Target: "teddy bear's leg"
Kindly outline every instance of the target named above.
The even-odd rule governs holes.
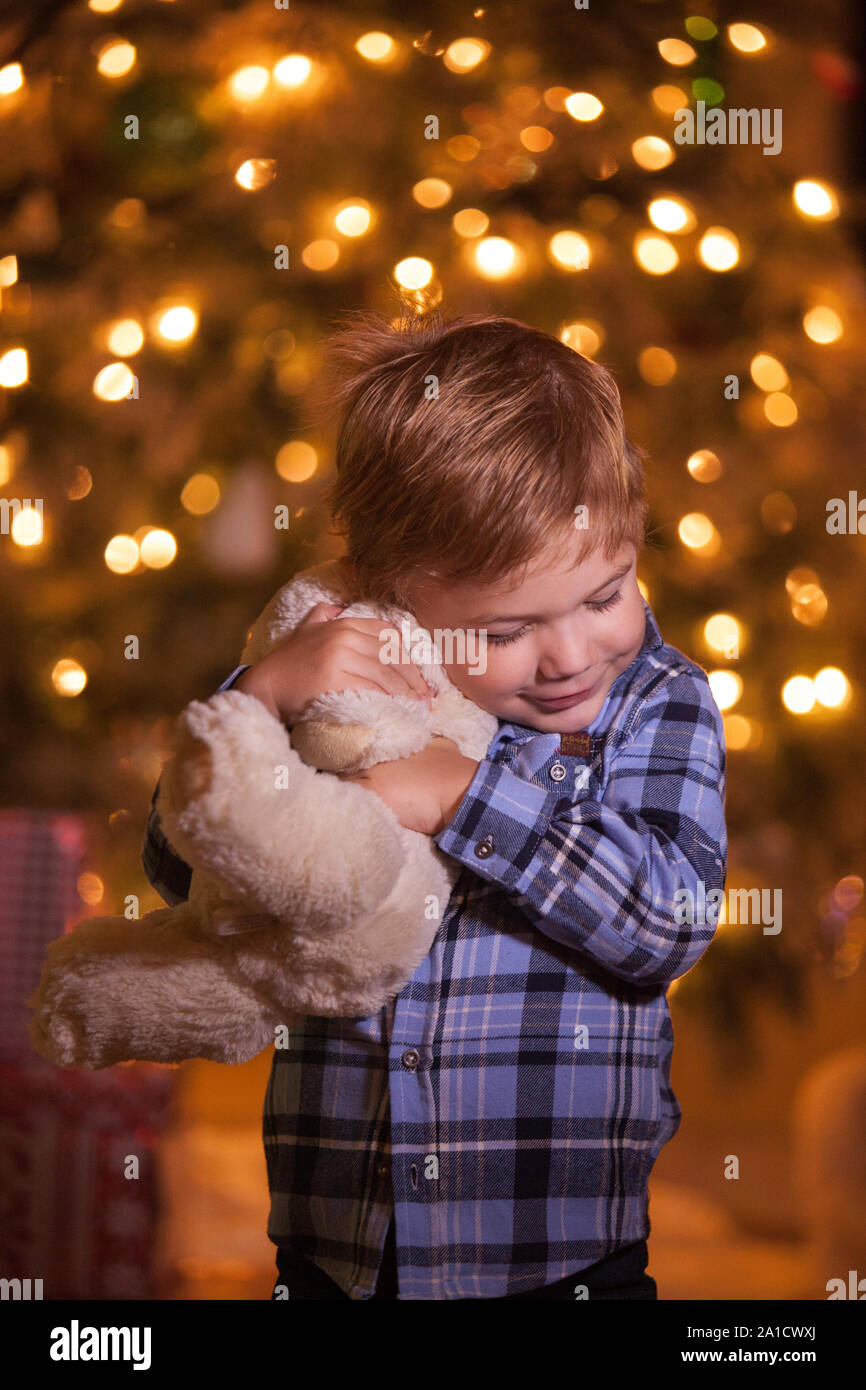
[[[256,698],[242,691],[225,691],[204,702],[192,702],[177,720],[174,757],[164,767],[157,806],[167,838],[192,866],[213,881],[223,895],[244,912],[268,914],[285,921],[300,913],[310,930],[328,932],[372,911],[387,898],[400,874],[403,856],[401,826],[385,803],[365,789],[307,766],[291,746],[285,727]]]
[[[224,948],[197,934],[194,911],[185,904],[149,913],[138,922],[114,916],[85,919],[70,932],[49,945],[39,987],[28,1001],[34,1012],[29,1025],[31,1043],[42,1056],[60,1066],[100,1069],[129,1059],[171,1063],[197,1057],[230,1063],[246,1062],[274,1040],[274,1026],[286,1019],[272,1019],[259,994],[241,979],[235,967],[232,947]]]

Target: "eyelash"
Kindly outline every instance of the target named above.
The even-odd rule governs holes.
[[[501,646],[517,640],[527,632],[529,627],[525,626],[511,634],[501,635],[494,635],[488,634],[487,641],[494,645]],[[623,591],[619,590],[602,602],[588,602],[586,606],[594,612],[602,612],[608,610],[621,600]]]

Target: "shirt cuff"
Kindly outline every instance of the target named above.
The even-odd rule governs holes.
[[[449,824],[433,838],[440,850],[459,861],[482,877],[519,891],[530,865],[555,813],[570,806],[569,801],[526,780],[500,764],[485,759],[480,762],[475,775]]]
[[[250,667],[251,663],[243,664],[238,666],[227,679],[218,689],[215,693],[221,693],[232,686],[242,673]]]

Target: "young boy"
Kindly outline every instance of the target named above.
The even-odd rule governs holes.
[[[475,763],[442,738],[412,758],[377,766],[356,780],[463,867],[429,954],[401,994],[377,1015],[362,1019],[309,1018],[292,1031],[292,1048],[275,1050],[263,1117],[271,1202],[268,1236],[278,1247],[279,1282],[292,1298],[655,1298],[655,1282],[646,1274],[650,1170],[682,1118],[670,1081],[672,1030],[665,990],[705,952],[716,924],[677,907],[725,885],[725,754],[722,721],[702,668],[664,643],[635,577],[647,512],[640,455],[625,436],[618,392],[608,372],[551,337],[511,319],[480,315],[400,326],[364,314],[332,339],[333,397],[342,419],[331,502],[360,593],[405,609],[427,630],[479,629],[486,637],[486,663],[445,663],[454,684],[501,721],[484,760]],[[339,617],[340,609],[319,604],[284,644],[255,666],[238,668],[222,687],[248,691],[290,726],[309,700],[326,689],[371,686],[426,697],[417,667],[382,663],[382,623]],[[189,870],[165,842],[153,811],[143,856],[147,876],[170,904],[187,895]]]

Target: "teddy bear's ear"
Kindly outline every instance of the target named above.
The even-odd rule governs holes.
[[[317,720],[310,720],[296,724],[291,730],[291,742],[304,763],[320,770],[335,772],[356,770],[373,737],[372,730],[353,724],[338,724]]]

